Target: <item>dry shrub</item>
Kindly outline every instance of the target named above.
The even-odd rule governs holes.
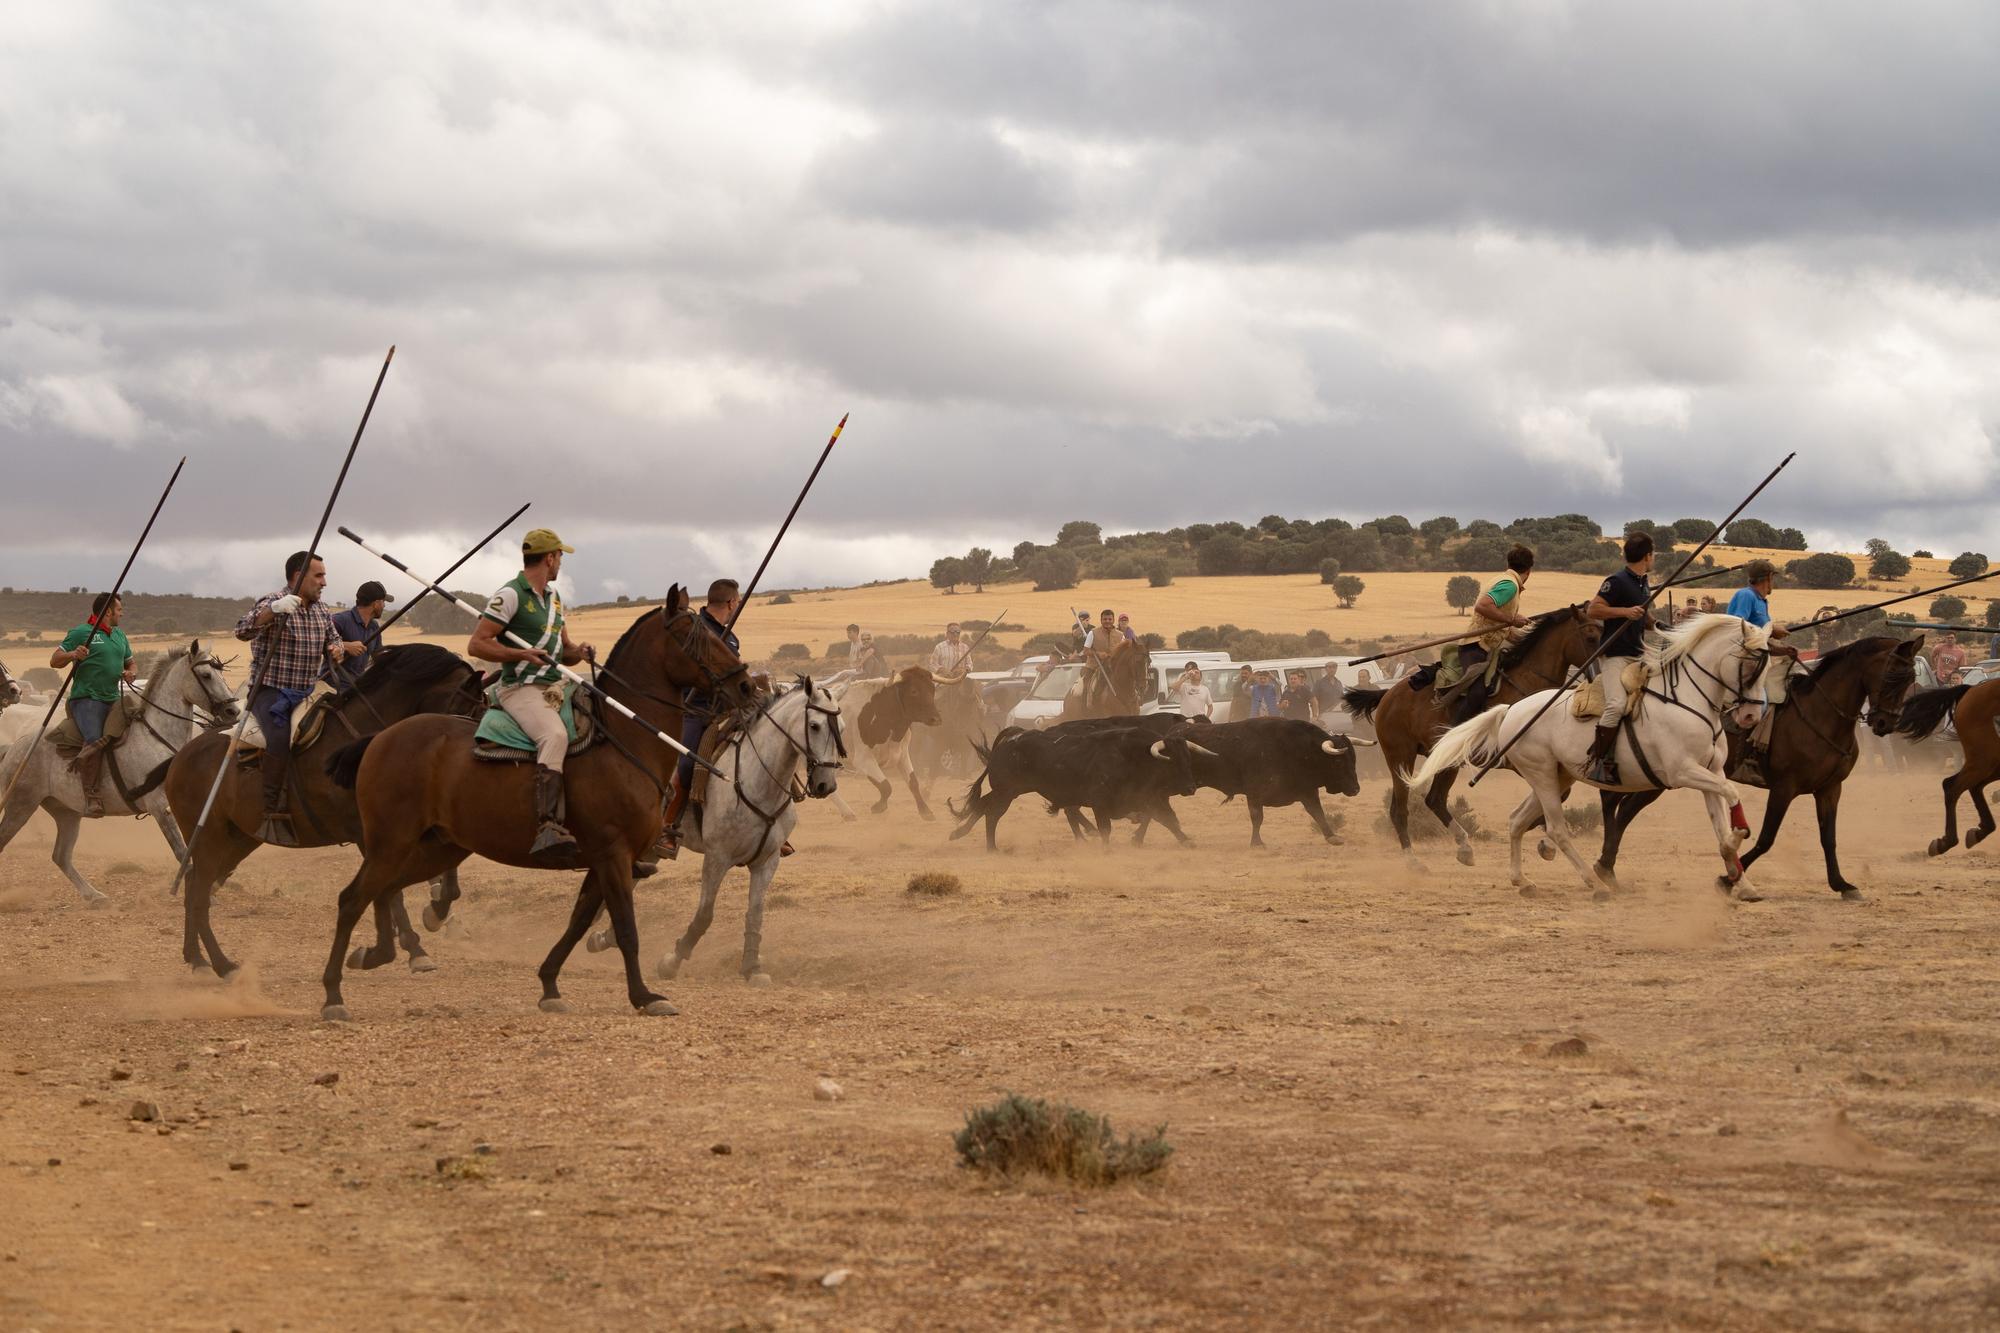
[[[146,868],[138,863],[130,860],[120,860],[111,864],[105,872],[108,877],[115,877],[143,875],[147,873]]]
[[[1148,1135],[1116,1137],[1109,1119],[1070,1105],[1010,1094],[997,1103],[968,1113],[964,1128],[955,1135],[954,1144],[963,1165],[1006,1178],[1033,1171],[1091,1186],[1105,1186],[1126,1178],[1154,1173],[1164,1166],[1174,1150],[1164,1137],[1164,1124]]]
[[[907,883],[907,890],[909,894],[937,897],[949,896],[960,892],[961,884],[956,876],[946,872],[928,871],[914,874]]]

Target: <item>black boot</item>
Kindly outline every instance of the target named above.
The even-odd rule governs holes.
[[[263,794],[263,817],[255,836],[264,844],[285,847],[298,847],[298,842],[294,831],[286,792],[282,787],[275,790],[267,787]]]
[[[1617,786],[1620,782],[1614,751],[1617,728],[1599,725],[1595,729],[1595,734],[1589,754],[1589,767],[1585,775],[1586,780],[1605,786]]]
[[[577,843],[563,823],[565,813],[564,780],[560,771],[537,765],[534,774],[536,811],[538,829],[530,850],[530,857],[539,867],[564,869],[575,868],[578,855]]]
[[[1733,781],[1761,787],[1767,786],[1765,763],[1767,756],[1767,749],[1747,740],[1742,747],[1736,760],[1730,767],[1727,776]]]

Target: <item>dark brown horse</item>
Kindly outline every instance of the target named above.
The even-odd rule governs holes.
[[[1422,671],[1405,681],[1380,689],[1348,688],[1343,697],[1351,713],[1372,723],[1393,783],[1390,814],[1403,851],[1411,851],[1408,823],[1409,789],[1402,778],[1452,724],[1452,699],[1442,698],[1434,683],[1435,671]],[[1486,705],[1512,704],[1533,693],[1561,687],[1570,671],[1588,661],[1600,638],[1599,627],[1585,616],[1587,605],[1581,603],[1543,614],[1521,640],[1502,649],[1499,673]],[[1441,774],[1426,797],[1425,806],[1454,835],[1459,862],[1469,865],[1474,861],[1468,836],[1449,811],[1448,799],[1457,772]],[[1468,674],[1484,670],[1479,663]],[[1473,688],[1469,680],[1460,688]]]
[[[642,978],[632,894],[634,860],[651,846],[662,828],[663,797],[678,755],[653,733],[680,734],[683,691],[694,687],[729,710],[753,705],[756,691],[743,663],[689,611],[685,591],[675,584],[664,608],[646,612],[625,632],[606,660],[600,682],[606,693],[642,718],[642,725],[605,706],[595,710],[601,742],[568,758],[564,767],[568,827],[577,839],[579,867],[587,871],[566,929],[539,969],[545,1012],[568,1012],[557,986],[559,970],[602,906],[607,908],[624,963],[629,1001],[648,1015],[676,1013]],[[326,1019],[346,1019],[340,983],[348,941],[362,912],[387,895],[446,872],[473,854],[519,868],[539,868],[529,851],[536,830],[530,765],[480,761],[473,756],[471,719],[427,716],[408,719],[341,752],[337,777],[355,787],[361,814],[364,856],[361,868],[341,893],[331,952],[323,975]]]
[[[1790,804],[1803,794],[1814,797],[1828,886],[1848,900],[1860,899],[1861,891],[1841,875],[1837,857],[1837,817],[1843,784],[1860,754],[1856,728],[1865,704],[1871,729],[1880,737],[1907,724],[1905,697],[1915,678],[1913,660],[1923,641],[1872,635],[1832,650],[1821,657],[1811,672],[1793,678],[1773,720],[1770,748],[1763,765],[1768,782],[1769,795],[1757,841],[1739,859],[1746,870],[1773,846]],[[1605,838],[1596,869],[1605,882],[1615,884],[1615,860],[1625,830],[1638,813],[1663,794],[1659,791],[1624,793],[1601,791]],[[1729,765],[1732,770],[1746,740],[1742,733],[1729,733]]]
[[[380,649],[359,681],[314,706],[325,712],[311,743],[296,750],[289,770],[298,846],[317,847],[360,842],[361,821],[352,793],[334,783],[325,772],[327,758],[348,744],[421,712],[476,716],[483,706],[479,673],[456,654],[435,645],[409,644]],[[223,780],[186,877],[183,954],[188,966],[227,975],[238,966],[222,954],[209,916],[213,890],[263,844],[255,834],[263,819],[263,802],[256,764],[238,765]],[[183,838],[189,837],[228,744],[226,734],[202,734],[178,752],[168,769],[163,789]],[[410,922],[399,894],[377,905],[377,940],[358,965],[371,968],[392,961],[399,938],[415,971],[433,968]],[[442,888],[445,902],[459,896],[454,874]]]
[[[1924,691],[1907,701],[1896,730],[1916,741],[1930,736],[1948,715],[1952,720],[1964,756],[1961,766],[1942,780],[1946,824],[1942,836],[1929,842],[1927,851],[1933,856],[1941,855],[1957,845],[1956,803],[1961,796],[1969,793],[1980,822],[1965,832],[1964,845],[1969,849],[1996,831],[1996,823],[1983,789],[2000,778],[2000,731],[1996,731],[1996,721],[2000,721],[2000,678],[1971,685],[1962,684]]]
[[[1150,653],[1142,642],[1121,639],[1107,651],[1086,650],[1082,656],[1083,670],[1078,680],[1066,692],[1061,716],[1063,720],[1137,715],[1150,694],[1151,678]]]

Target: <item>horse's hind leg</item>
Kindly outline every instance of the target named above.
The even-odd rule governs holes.
[[[1579,853],[1569,833],[1563,807],[1563,787],[1553,775],[1538,775],[1541,780],[1531,782],[1549,837],[1572,864],[1599,901],[1609,897],[1610,890]],[[1515,823],[1513,856],[1518,865],[1520,838],[1524,832],[1521,813],[1517,811]]]
[[[682,936],[676,941],[670,958],[662,958],[655,968],[659,978],[670,980],[676,978],[681,965],[691,956],[694,949],[711,925],[719,888],[730,867],[726,855],[704,855],[701,888],[697,908]]]
[[[1962,790],[1960,781],[1966,774],[1966,770],[1962,768],[1957,772],[1947,775],[1941,782],[1945,808],[1945,826],[1943,834],[1928,845],[1927,851],[1932,857],[1941,855],[1957,844],[1957,831],[1955,813],[1956,802]]]
[[[57,834],[50,858],[77,891],[87,905],[96,906],[108,902],[107,897],[93,886],[76,869],[73,862],[73,851],[79,838],[82,816],[51,799],[43,805],[57,825]]]
[[[452,906],[461,896],[456,866],[430,881],[430,900],[423,909],[422,918],[425,929],[434,932],[443,928],[449,918]]]
[[[741,975],[752,986],[767,986],[771,984],[771,976],[761,967],[760,956],[762,925],[767,890],[775,875],[780,857],[768,854],[764,861],[750,868],[750,888],[746,918]]]
[[[1425,805],[1453,837],[1456,845],[1455,857],[1462,865],[1474,865],[1474,855],[1468,832],[1452,813],[1449,804],[1449,796],[1458,775],[1458,769],[1449,769],[1440,774],[1433,784],[1425,799]]]
[[[1996,775],[1990,771],[1980,775],[1980,780],[1972,783],[1967,789],[1979,818],[1979,826],[1967,830],[1964,837],[1964,846],[1970,849],[1995,832],[1996,824],[1984,790],[1986,783]]]
[[[325,995],[321,1018],[332,1021],[345,1021],[348,1017],[341,991],[342,971],[353,932],[363,912],[372,907],[381,897],[423,877],[403,874],[403,865],[389,871],[373,859],[366,859],[338,897],[336,925],[327,964],[322,977]]]

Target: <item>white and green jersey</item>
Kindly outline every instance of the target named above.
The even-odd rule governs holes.
[[[561,658],[564,618],[560,595],[553,586],[544,595],[536,592],[523,576],[517,576],[501,587],[490,599],[482,617],[500,624],[510,637],[502,640],[512,646],[528,645],[545,651],[552,663],[543,667],[527,661],[506,662],[501,669],[501,685],[552,683],[562,677],[553,663]]]

